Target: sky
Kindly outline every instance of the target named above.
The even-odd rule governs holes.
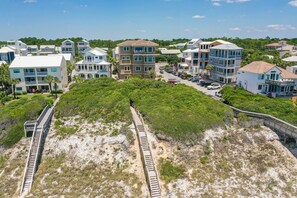
[[[195,38],[223,37],[256,38],[272,37],[287,38],[297,38],[297,0],[0,0],[0,16],[1,20],[0,31],[0,40],[18,39],[24,37],[34,37],[50,39],[76,37],[82,37],[86,39],[107,39],[114,40],[132,38],[154,39]]]

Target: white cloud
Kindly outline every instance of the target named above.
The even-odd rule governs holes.
[[[252,0],[211,0],[212,4],[215,6],[221,6],[222,3],[230,3],[228,4],[233,3],[245,3],[250,1]]]
[[[205,18],[205,16],[199,15],[195,15],[191,17],[194,19],[201,19]]]
[[[289,5],[297,7],[297,0],[293,0],[287,3],[289,4]]]
[[[80,7],[87,8],[89,6],[86,4],[82,4],[84,5],[80,5]]]
[[[24,0],[24,3],[36,3],[38,1],[36,0]]]
[[[276,30],[296,30],[296,27],[291,25],[276,24],[270,24],[272,25],[267,25],[266,28],[268,28]]]
[[[230,31],[241,31],[241,28],[237,27],[232,27],[234,28],[229,28]]]

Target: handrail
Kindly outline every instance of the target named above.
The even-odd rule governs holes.
[[[38,159],[40,148],[39,149],[40,145],[40,144],[42,137],[41,139],[43,131],[43,127],[41,127],[41,131],[39,137],[39,139],[37,147],[36,156],[34,162],[33,169],[33,173],[30,179],[31,179],[32,183],[31,181],[29,189],[31,189],[33,182],[34,174],[36,170],[35,171],[36,167],[36,166]]]
[[[264,117],[272,119],[282,123],[283,124],[288,125],[288,126],[293,128],[297,130],[297,127],[287,122],[273,116],[266,114],[254,112],[246,111],[247,110],[242,110],[238,108],[228,105],[231,108],[239,112],[246,113],[246,114],[250,114]]]
[[[49,107],[47,104],[46,106],[41,113],[37,119],[37,124],[39,124],[41,119],[43,119],[44,116],[49,108]]]
[[[21,195],[23,191],[24,185],[25,180],[28,169],[28,165],[31,153],[32,146],[34,141],[34,137],[36,132],[37,123],[35,123],[34,126],[33,133],[31,141],[29,150],[26,162],[24,173],[22,182],[20,191],[20,195]]]

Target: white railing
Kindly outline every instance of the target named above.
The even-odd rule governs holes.
[[[29,150],[27,158],[25,167],[24,174],[22,182],[20,191],[20,195],[22,194],[24,186],[25,180],[27,173],[28,169],[28,165],[31,153],[32,147],[34,141],[34,137],[36,132],[37,123],[35,123],[32,137]]]

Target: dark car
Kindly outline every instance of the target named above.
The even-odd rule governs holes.
[[[212,81],[205,80],[201,80],[200,83],[201,86],[205,86],[206,87],[212,84]]]
[[[160,74],[163,74],[165,72],[162,70],[160,70]]]
[[[194,82],[199,82],[199,78],[195,77],[193,77],[191,81]]]
[[[174,78],[171,78],[170,80],[169,78],[167,82],[171,84],[174,84],[178,81]]]

